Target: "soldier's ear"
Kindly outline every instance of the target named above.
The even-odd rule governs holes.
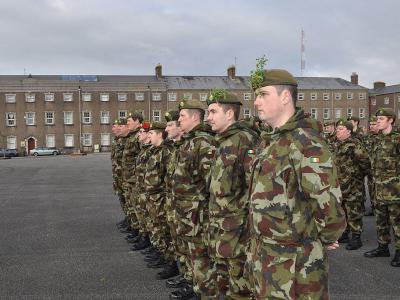
[[[281,92],[281,100],[284,105],[286,105],[291,102],[292,102],[291,93],[290,94],[289,90],[285,89]]]

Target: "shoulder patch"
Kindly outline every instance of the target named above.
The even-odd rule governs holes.
[[[310,162],[313,163],[319,163],[320,162],[320,158],[318,157],[310,157]]]

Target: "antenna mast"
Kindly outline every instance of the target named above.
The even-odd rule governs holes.
[[[303,29],[301,31],[301,76],[304,76],[305,66],[306,66],[305,55],[305,33]]]

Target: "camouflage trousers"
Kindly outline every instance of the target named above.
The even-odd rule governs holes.
[[[386,201],[386,202],[377,200],[375,207],[377,234],[378,243],[386,245],[390,244],[391,240],[390,229],[392,228],[394,233],[395,241],[395,249],[400,251],[400,202],[392,202]]]
[[[152,243],[161,253],[165,254],[168,248],[170,239],[169,232],[169,228],[167,224],[166,213],[164,205],[165,205],[165,196],[162,192],[161,194],[154,194],[148,195],[148,200],[147,205],[148,214],[147,223],[148,229],[151,233],[150,239]]]
[[[133,186],[127,183],[125,185],[125,195],[126,203],[127,217],[130,224],[131,228],[135,229],[139,229],[139,225],[136,214],[135,201]]]
[[[247,257],[246,272],[249,272],[250,283],[252,287],[255,299],[287,299],[294,300],[307,299],[311,300],[320,299],[329,299],[328,284],[328,266],[326,253],[320,241],[315,241],[305,245],[299,246],[292,246],[267,243],[259,239],[252,239]]]
[[[178,264],[179,271],[184,277],[188,282],[193,282],[193,269],[190,257],[188,242],[186,240],[179,236],[177,236],[176,243],[176,252]]]
[[[169,261],[179,261],[179,253],[177,245],[177,238],[178,240],[177,231],[177,225],[175,213],[171,206],[168,205],[168,199],[167,199],[165,207],[166,211],[167,224],[169,229],[169,239],[168,247],[166,251],[166,259]]]
[[[145,192],[144,191],[136,190],[134,194],[136,198],[137,203],[136,208],[136,216],[138,221],[139,227],[139,233],[142,235],[148,234],[148,229],[146,217],[147,215],[147,211],[146,207],[147,197]]]
[[[216,285],[214,281],[210,280],[210,276],[206,274],[210,272],[212,266],[212,262],[208,254],[208,246],[204,244],[203,237],[199,236],[191,237],[187,239],[190,258],[191,266],[193,270],[193,287],[195,292],[199,295],[201,295],[201,299],[214,299],[217,294]]]
[[[362,233],[363,225],[364,207],[364,202],[362,201],[344,201],[342,205],[346,215],[347,226],[346,231],[349,231],[353,233],[360,234]]]

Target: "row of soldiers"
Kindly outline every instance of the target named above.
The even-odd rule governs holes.
[[[296,107],[297,81],[288,71],[276,69],[266,70],[258,68],[251,76],[252,87],[256,94],[255,104],[260,121],[269,126],[257,126],[254,120],[239,120],[241,103],[236,95],[223,90],[213,90],[205,107],[204,102],[196,100],[183,100],[179,105],[179,111],[166,112],[165,122],[146,123],[138,112],[131,112],[127,119],[121,119],[112,127],[115,138],[112,149],[113,183],[126,219],[118,224],[122,231],[129,234],[126,238],[133,245],[132,250],[143,252],[150,268],[165,268],[157,275],[159,279],[167,279],[166,286],[178,289],[170,294],[171,299],[329,299],[327,250],[334,249],[338,246],[336,242],[345,230],[346,225],[336,167],[322,134],[321,123],[306,116],[303,110]],[[207,124],[203,123],[206,108],[208,112]]]
[[[340,185],[343,196],[342,206],[346,214],[347,228],[339,240],[342,243],[347,243],[346,250],[355,250],[362,247],[361,235],[363,230],[363,215],[370,215],[375,215],[378,243],[378,248],[364,253],[365,257],[371,258],[376,257],[390,257],[389,245],[391,240],[391,229],[393,229],[395,241],[395,254],[390,266],[400,267],[400,158],[400,135],[393,126],[396,119],[396,113],[390,108],[380,108],[369,120],[369,128],[365,134],[359,127],[359,118],[353,116],[346,119],[340,119],[336,122],[328,121],[324,123],[325,136],[337,166]],[[371,203],[371,213],[365,214],[364,202],[366,199],[365,178],[367,179],[367,188]]]

